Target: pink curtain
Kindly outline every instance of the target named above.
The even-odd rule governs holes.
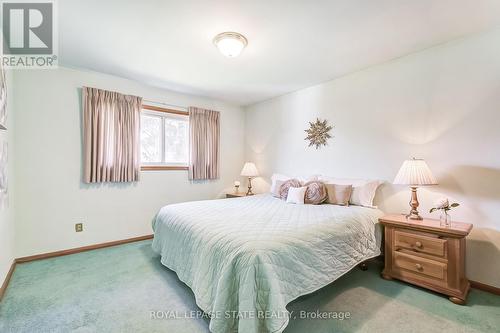
[[[84,161],[83,182],[88,183],[115,182],[131,182],[139,180],[140,162],[140,115],[142,104],[142,98],[129,95],[124,95],[114,92],[87,87],[83,87],[83,119]]]
[[[190,141],[189,180],[215,179],[219,178],[219,149],[220,135],[219,112],[193,107],[189,107]]]

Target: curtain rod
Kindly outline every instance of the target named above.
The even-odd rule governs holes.
[[[172,104],[165,103],[161,102],[153,101],[145,99],[143,99],[143,102],[162,105],[169,107],[179,108],[185,110],[189,109],[187,108],[189,107],[183,106]]]

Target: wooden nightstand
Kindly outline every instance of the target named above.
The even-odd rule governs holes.
[[[243,197],[247,196],[246,193],[247,192],[240,192],[236,193],[226,193],[226,198],[234,198]]]
[[[465,238],[473,228],[472,224],[453,222],[450,228],[441,227],[439,220],[428,219],[420,220],[409,220],[403,215],[387,215],[378,220],[385,226],[385,267],[382,273],[382,277],[389,280],[393,278],[414,284],[449,296],[449,300],[454,303],[462,305],[466,303],[466,298],[471,285],[465,275],[465,249],[466,243]]]

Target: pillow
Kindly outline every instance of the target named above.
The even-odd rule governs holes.
[[[317,175],[309,175],[311,176],[303,177],[295,177],[303,184],[304,184],[311,181],[317,181],[319,180],[319,176]]]
[[[274,194],[273,195],[279,191],[279,186],[277,186],[277,181],[284,181],[292,179],[296,179],[302,184],[303,184],[310,181],[317,180],[318,180],[319,175],[314,175],[306,177],[300,177],[296,178],[281,174],[275,173],[274,173],[271,178],[271,185],[270,192]]]
[[[301,187],[301,183],[296,179],[292,179],[285,181],[280,187],[279,193],[279,197],[284,200],[286,200],[288,195],[289,188],[296,187],[296,188]]]
[[[288,191],[288,195],[286,201],[288,203],[300,204],[304,204],[304,200],[306,191],[307,191],[307,187],[305,186],[303,187],[290,187]]]
[[[355,205],[363,206],[373,208],[377,208],[373,204],[376,192],[381,183],[380,181],[371,181],[363,185],[354,187],[351,195],[350,204]]]
[[[377,208],[373,204],[376,192],[378,188],[383,182],[378,180],[352,179],[347,179],[337,178],[325,176],[320,176],[319,179],[327,184],[349,185],[353,185],[353,191],[349,203],[353,205],[366,206],[364,207]]]
[[[354,187],[365,185],[367,183],[372,181],[373,180],[359,179],[339,178],[332,177],[326,176],[319,176],[319,180],[322,181],[327,184],[346,185],[351,185]]]
[[[272,191],[272,195],[275,197],[280,198],[280,191],[281,185],[286,181],[280,180],[276,180],[274,184],[274,190]]]
[[[328,203],[336,205],[347,206],[349,205],[349,200],[350,200],[353,189],[352,185],[326,184]]]
[[[272,181],[270,191],[273,195],[278,191],[280,187],[278,186],[277,185],[277,181],[284,181],[288,180],[293,178],[285,175],[275,173],[275,174],[272,175],[271,180]]]
[[[327,191],[327,190],[324,183],[319,181],[309,181],[303,186],[307,187],[307,188],[304,200],[306,204],[312,204],[317,205],[322,203],[328,198]]]

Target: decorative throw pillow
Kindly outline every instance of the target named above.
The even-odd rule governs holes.
[[[280,187],[278,183],[280,181],[284,182],[284,181],[292,179],[296,179],[303,184],[310,181],[318,180],[319,175],[313,175],[305,177],[296,177],[296,178],[281,174],[275,173],[274,173],[271,178],[271,183],[270,192],[274,195],[279,192],[279,187]]]
[[[287,197],[286,202],[289,203],[300,204],[304,204],[304,200],[307,189],[306,185],[303,187],[291,187],[289,188]]]
[[[282,180],[275,180],[274,182],[274,186],[272,194],[275,197],[280,198],[280,191],[281,185],[286,181]]]
[[[347,206],[349,205],[349,201],[351,197],[353,189],[352,185],[344,185],[330,184],[326,184],[327,194],[328,198],[327,202],[331,204],[338,205]]]
[[[305,196],[305,200],[304,200],[306,204],[312,204],[317,205],[322,203],[328,198],[327,191],[327,190],[324,183],[319,181],[311,181],[304,184],[307,188]]]
[[[280,187],[279,193],[279,197],[284,200],[286,200],[288,195],[289,189],[289,188],[294,187],[299,188],[297,187],[301,187],[301,184],[299,180],[295,179],[291,179],[284,182],[283,183]]]

